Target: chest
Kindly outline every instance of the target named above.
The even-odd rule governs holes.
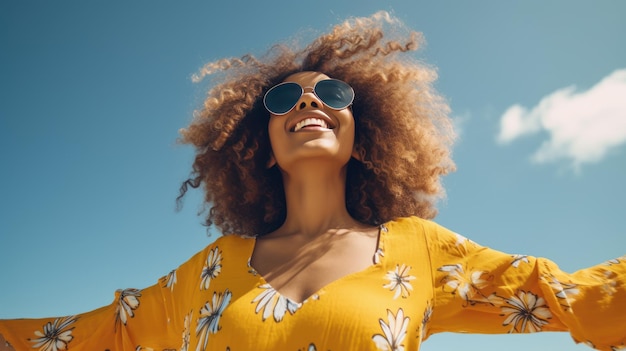
[[[378,244],[349,245],[349,252],[342,246],[322,246],[307,248],[283,249],[284,253],[274,252],[263,258],[277,265],[261,274],[255,268],[261,261],[252,260],[256,239],[226,238],[215,243],[205,259],[207,267],[202,272],[212,272],[208,286],[188,302],[191,310],[189,317],[190,345],[204,345],[205,350],[240,350],[263,349],[290,350],[343,350],[418,349],[431,314],[433,303],[433,279],[428,252],[421,234],[412,228],[399,228],[395,226],[381,227]],[[288,286],[292,279],[302,279],[297,286],[309,286],[310,292],[300,300],[285,294],[278,285]],[[335,271],[326,284],[307,285],[306,278],[327,275]],[[357,256],[358,265],[351,265],[345,260],[322,259],[330,257]],[[327,269],[343,264],[345,269]],[[278,260],[273,261],[271,254],[275,254]],[[272,275],[283,279],[271,279]]]
[[[251,260],[251,266],[262,279],[282,295],[289,298],[293,301],[302,302],[313,295],[325,286],[335,281],[367,269],[375,264],[374,257],[378,247],[379,238],[377,232],[370,235],[356,235],[308,242],[303,244],[293,242],[288,240],[267,242],[259,241],[255,246]]]
[[[429,317],[432,300],[430,278],[417,269],[391,269],[376,263],[360,271],[342,277],[324,286],[301,302],[295,301],[277,291],[260,276],[252,274],[252,280],[257,281],[249,289],[239,292],[233,286],[233,298],[221,317],[219,323],[222,330],[213,336],[211,344],[217,349],[246,350],[253,346],[258,349],[305,350],[376,350],[385,345],[403,345],[408,349],[418,349],[423,331]]]

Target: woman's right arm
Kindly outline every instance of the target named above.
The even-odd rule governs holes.
[[[132,289],[117,291],[115,300],[109,305],[86,313],[68,316],[36,319],[22,319],[0,320],[0,332],[15,350],[23,350],[38,349],[43,351],[62,350],[72,349],[77,351],[94,349],[127,350],[134,350],[138,345],[134,345],[132,338],[124,337],[125,333],[143,338],[144,334],[155,332],[161,334],[170,349],[174,341],[173,333],[161,323],[153,322],[153,328],[147,328],[147,318],[156,318],[160,319],[162,314],[167,314],[168,310],[158,284],[144,290]]]
[[[161,279],[154,285],[145,289],[130,289],[118,290],[112,303],[107,306],[82,314],[54,318],[0,320],[0,351],[9,350],[66,350],[83,351],[96,349],[123,350],[137,350],[150,349],[159,350],[180,348],[183,341],[182,336],[185,325],[185,318],[190,313],[189,299],[199,287],[200,278],[206,256],[206,250],[199,253],[187,262]],[[7,340],[13,348],[7,346]]]
[[[169,288],[163,286],[163,279],[160,282],[146,289],[128,289],[116,291],[114,301],[109,305],[86,313],[68,316],[37,319],[22,319],[0,320],[0,332],[15,350],[27,350],[36,349],[44,351],[67,350],[83,351],[96,349],[123,350],[135,350],[150,347],[154,349],[175,349],[180,347],[181,333],[183,320],[178,321],[176,303]]]

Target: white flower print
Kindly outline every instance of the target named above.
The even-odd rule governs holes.
[[[528,256],[526,255],[514,254],[516,255],[512,255],[513,259],[513,261],[511,264],[513,267],[518,268],[521,262],[529,263]]]
[[[603,272],[604,276],[604,283],[603,288],[608,295],[611,296],[618,290],[616,288],[618,284],[616,280],[617,276],[617,274],[616,273],[611,271],[606,270]]]
[[[317,351],[316,347],[314,343],[310,343],[308,347],[304,349],[305,348],[301,349],[298,349],[298,351]]]
[[[409,290],[414,290],[410,282],[410,281],[416,279],[416,277],[407,274],[411,268],[410,266],[406,266],[403,264],[400,266],[396,265],[395,271],[389,271],[384,277],[389,280],[388,284],[383,285],[383,287],[393,291],[395,290],[394,299],[396,299],[400,296],[404,298],[408,297],[410,294]]]
[[[43,327],[43,332],[39,331],[35,331],[34,333],[38,338],[29,340],[34,343],[33,348],[39,348],[40,351],[58,351],[67,350],[69,345],[73,338],[72,331],[75,328],[71,325],[78,319],[74,316],[67,316],[69,317],[58,318],[51,322],[46,323]]]
[[[163,283],[163,287],[168,288],[170,288],[170,292],[174,290],[174,285],[175,285],[177,281],[176,270],[172,270],[172,271],[165,276],[166,277],[160,278]]]
[[[383,224],[382,223],[379,227],[379,241],[378,246],[373,256],[373,260],[374,264],[379,264],[384,256],[384,251],[383,247],[382,234],[388,232],[388,228]]]
[[[611,346],[611,351],[621,351],[626,350],[626,345],[623,345],[619,346]],[[586,341],[581,343],[591,348],[596,349],[596,345],[590,341]]]
[[[625,261],[626,261],[626,255],[624,256],[623,256],[605,261],[603,264],[607,266],[610,266],[619,264]]]
[[[469,239],[457,233],[452,233],[455,235],[456,239],[456,246],[461,246],[471,241]]]
[[[211,280],[216,278],[220,274],[222,266],[221,264],[222,258],[221,253],[217,246],[209,252],[209,253],[201,274],[201,290],[207,290],[210,284]]]
[[[582,344],[587,346],[593,349],[595,349],[595,345],[590,341],[586,341],[582,342]]]
[[[372,339],[379,350],[390,351],[404,351],[404,346],[402,343],[405,337],[410,318],[405,316],[401,307],[395,316],[391,310],[387,310],[387,315],[388,323],[385,323],[382,318],[379,321],[383,334],[375,334]]]
[[[595,270],[591,272],[591,277],[602,284],[602,288],[607,295],[612,296],[617,290],[616,288],[618,284],[616,279],[618,275],[614,272],[609,270]]]
[[[462,265],[460,264],[456,264],[452,265],[444,265],[437,270],[448,273],[442,280],[448,287],[452,289],[451,293],[457,293],[467,302],[474,303],[479,301],[477,300],[484,300],[484,296],[480,292],[480,290],[488,285],[488,281],[483,277],[488,273],[483,271],[474,271],[466,273]],[[479,297],[478,299],[474,300],[474,297]]]
[[[502,306],[501,310],[505,313],[501,314],[507,316],[502,325],[506,326],[511,325],[510,333],[536,332],[541,331],[543,326],[549,323],[548,320],[552,317],[551,313],[545,303],[544,299],[530,292],[519,291],[517,295],[505,300],[509,306]]]
[[[384,257],[384,253],[382,249],[380,247],[375,251],[373,259],[374,263],[375,264],[379,264],[381,260],[382,257]]]
[[[251,258],[249,258],[247,262],[248,272],[249,273],[253,275],[253,276],[257,276],[258,272],[251,266]]]
[[[575,300],[573,296],[577,295],[579,293],[578,284],[566,283],[561,282],[554,276],[550,274],[547,278],[549,284],[554,292],[556,297],[565,301],[561,304],[564,308],[567,311],[571,305]]]
[[[504,299],[503,298],[499,296],[494,292],[487,296],[482,295],[474,298],[473,302],[478,302],[490,304],[493,306],[500,306],[504,303]]]
[[[140,304],[139,297],[141,297],[140,290],[136,289],[126,289],[122,290],[118,290],[119,294],[118,303],[116,309],[116,325],[121,321],[125,326],[129,317],[134,317],[134,310],[138,308]]]
[[[187,351],[189,346],[190,340],[190,325],[192,317],[193,311],[190,311],[189,314],[185,315],[183,326],[184,328],[182,334],[182,343],[180,349],[180,351]]]
[[[257,314],[263,309],[262,320],[265,321],[271,314],[276,322],[281,322],[288,311],[292,315],[303,305],[300,303],[296,303],[281,295],[273,288],[268,284],[259,285],[259,289],[264,289],[257,297],[253,299],[252,303],[258,302],[255,311]]]
[[[219,321],[223,312],[231,300],[232,294],[227,288],[223,294],[214,292],[212,300],[206,303],[201,309],[197,327],[196,328],[196,334],[198,337],[198,342],[196,351],[205,351],[207,346],[209,335],[217,333],[220,330]]]

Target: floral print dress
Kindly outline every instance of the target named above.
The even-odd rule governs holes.
[[[216,350],[285,350],[302,351],[385,350],[389,351],[418,350],[422,341],[432,334],[445,331],[484,333],[526,333],[544,331],[569,331],[576,342],[582,342],[600,350],[626,350],[626,257],[611,260],[597,266],[570,274],[560,271],[555,264],[545,259],[522,255],[508,255],[481,246],[430,221],[413,217],[395,220],[380,227],[379,246],[371,266],[330,283],[303,301],[294,301],[282,295],[249,265],[256,239],[231,235],[221,237],[177,269],[160,279],[159,283],[144,290],[130,289],[118,291],[111,305],[80,315],[44,319],[0,320],[0,332],[18,350],[170,350],[193,351]]]

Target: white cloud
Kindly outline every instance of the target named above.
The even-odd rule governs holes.
[[[529,110],[517,104],[508,108],[500,119],[500,131],[497,139],[501,144],[509,143],[518,138],[543,131],[547,133],[548,137],[531,158],[534,162],[543,163],[564,160],[570,161],[577,168],[584,163],[598,162],[611,150],[626,142],[626,69],[621,69],[614,72],[586,91],[576,93],[574,87],[569,87],[555,91],[541,100],[538,105]]]

